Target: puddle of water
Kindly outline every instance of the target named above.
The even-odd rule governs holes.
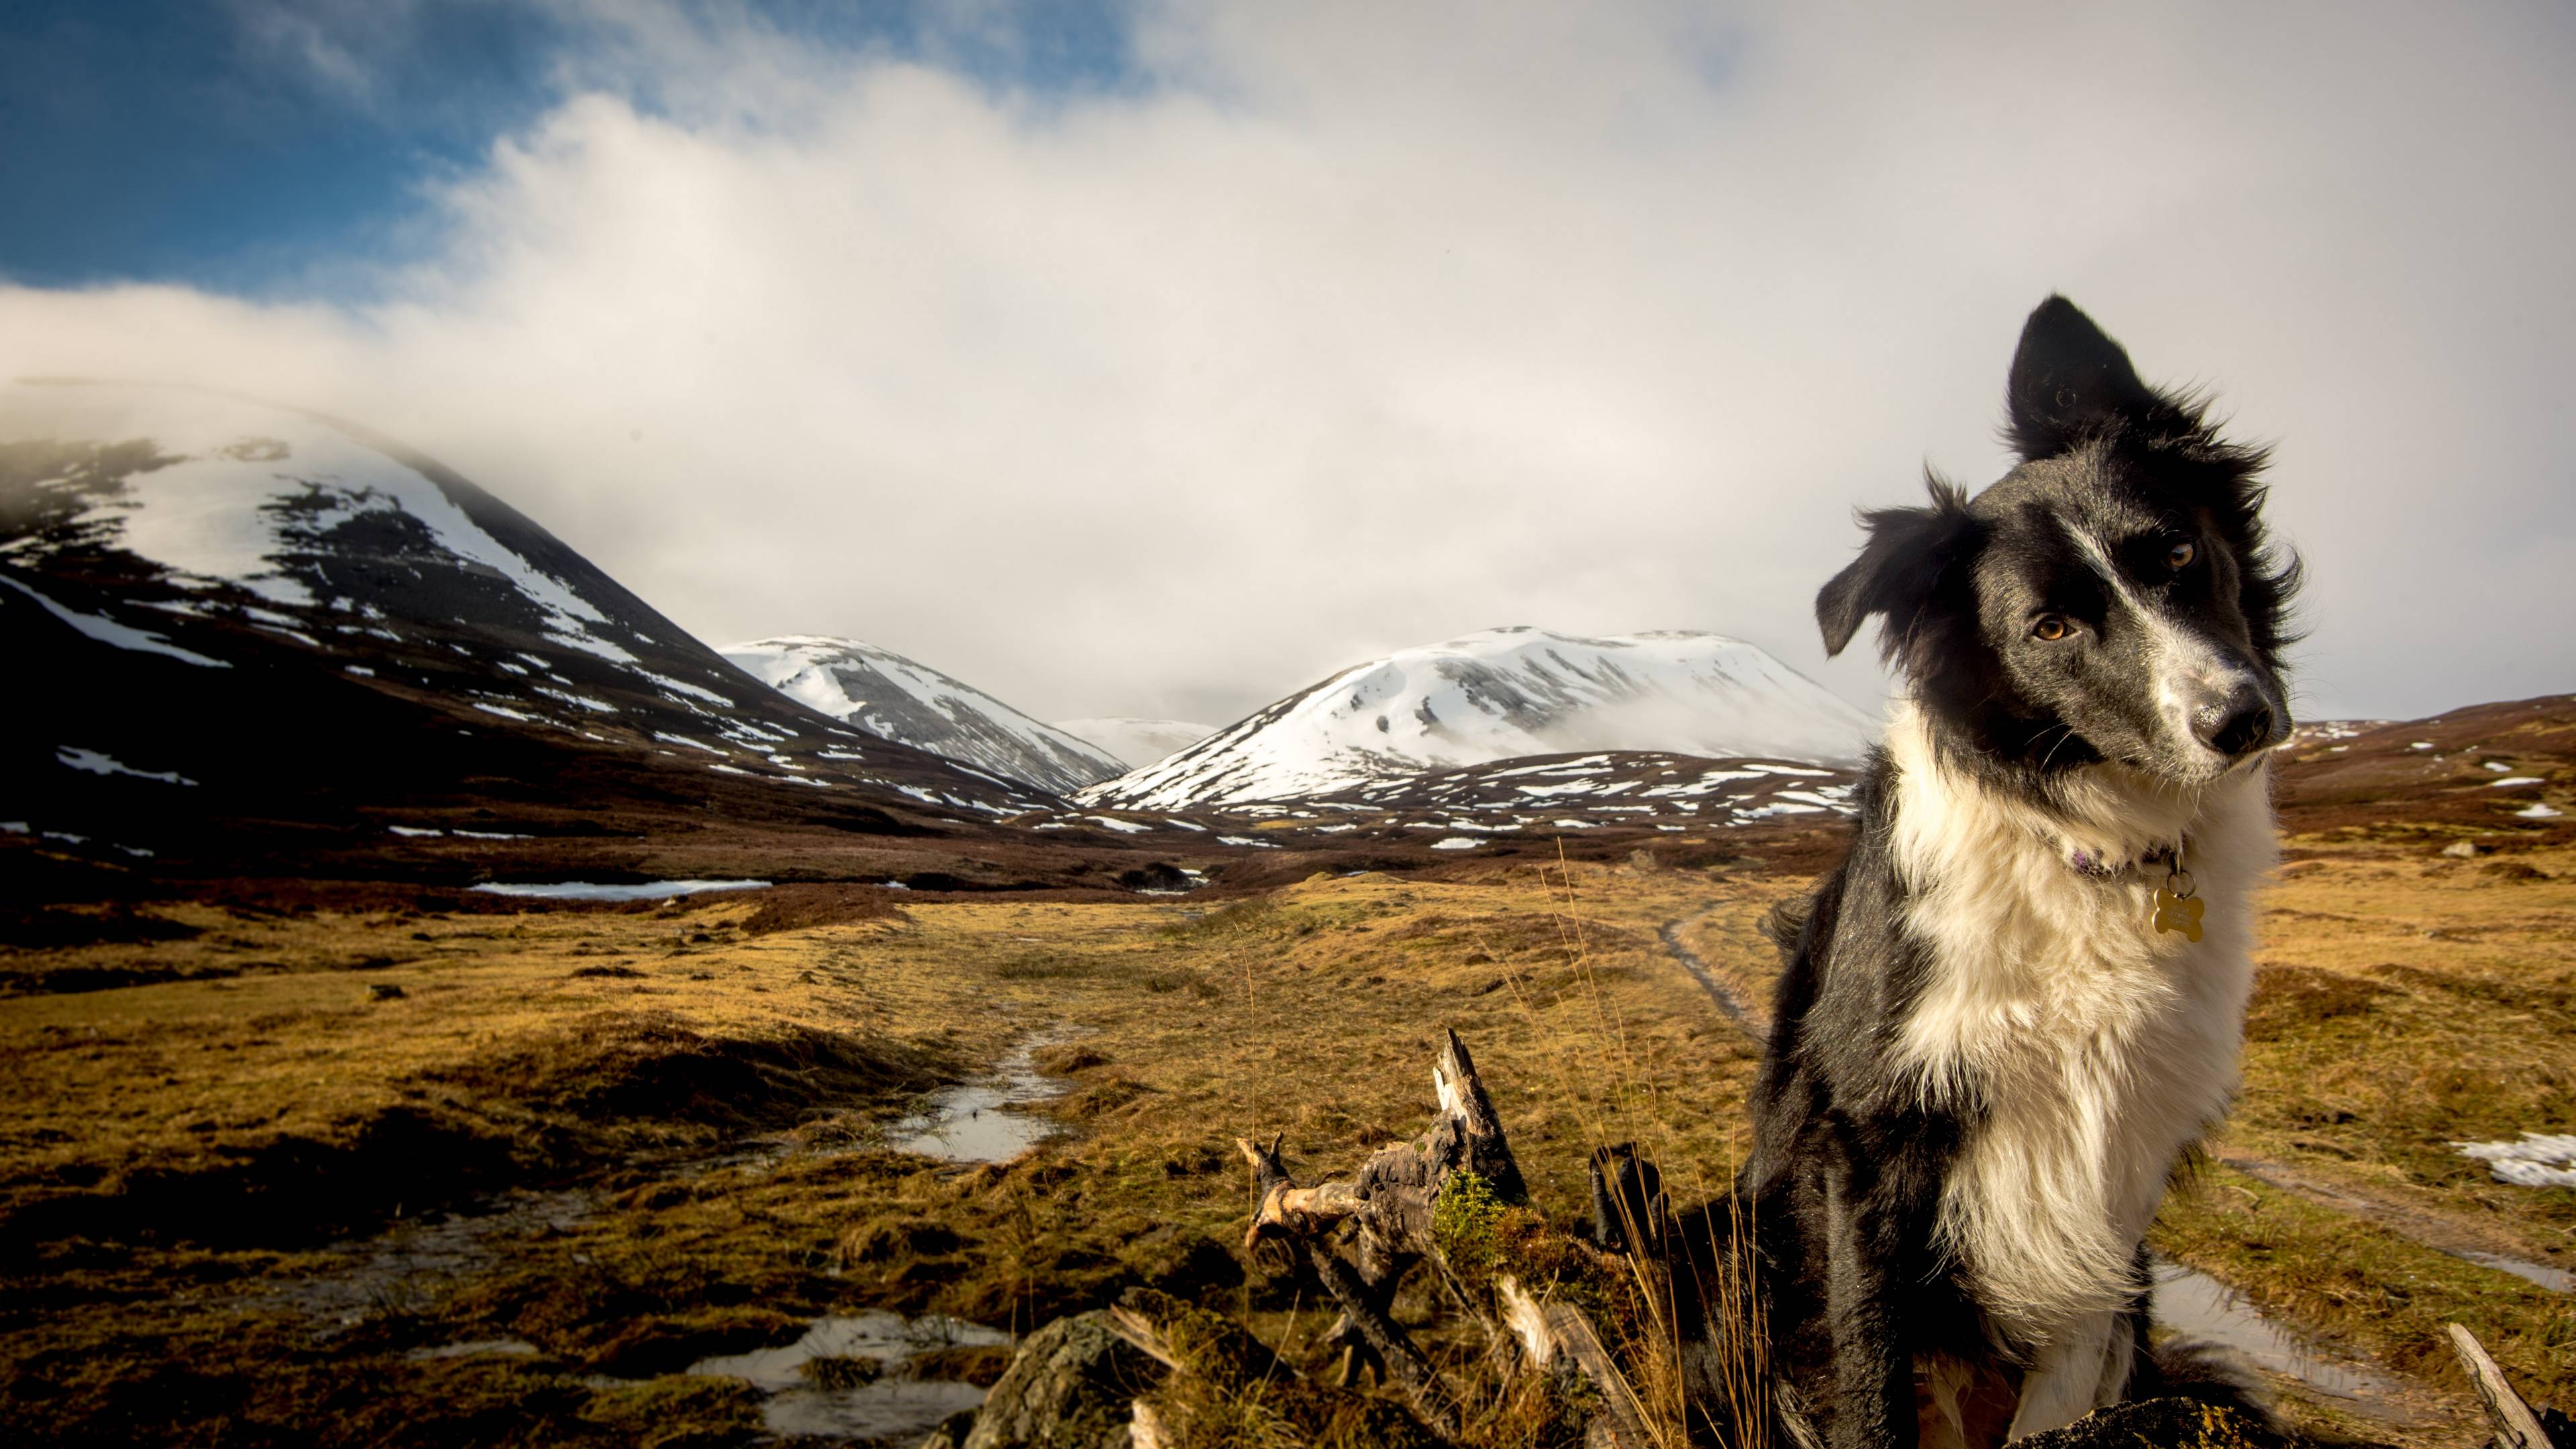
[[[2233,1290],[2198,1270],[2160,1259],[2153,1266],[2152,1311],[2154,1320],[2185,1338],[2226,1348],[2267,1372],[2292,1378],[2314,1391],[2385,1418],[2390,1413],[2398,1388],[2393,1380],[2357,1365],[2324,1359],[2312,1349],[2261,1316]]]
[[[689,1367],[689,1374],[737,1377],[766,1392],[764,1426],[773,1434],[869,1439],[924,1432],[953,1414],[980,1406],[986,1391],[968,1383],[905,1377],[898,1365],[915,1354],[942,1347],[1007,1344],[1007,1334],[973,1323],[936,1314],[909,1320],[888,1311],[874,1310],[856,1315],[820,1318],[795,1344],[703,1360]],[[873,1360],[886,1375],[852,1388],[832,1389],[807,1384],[803,1370],[809,1362],[832,1357]]]
[[[519,883],[490,882],[471,886],[471,891],[514,897],[616,901],[659,899],[717,891],[731,891],[769,888],[773,882],[762,880],[705,880],[689,879],[630,884],[596,884],[587,882]]]
[[[535,1345],[524,1340],[501,1338],[461,1342],[413,1350],[403,1355],[407,1360],[416,1361],[447,1359],[482,1355],[515,1356],[535,1355],[539,1351]]]
[[[315,1319],[326,1335],[358,1323],[373,1311],[417,1308],[460,1279],[488,1268],[517,1242],[572,1228],[592,1210],[592,1199],[582,1192],[506,1192],[467,1213],[402,1225],[372,1238],[335,1244],[323,1251],[328,1265],[275,1288],[275,1296]],[[468,1345],[448,1347],[456,1352],[501,1351]]]
[[[2576,1274],[2505,1255],[2473,1250],[2461,1250],[2457,1255],[2468,1261],[2520,1277],[2546,1289],[2563,1294],[2576,1292]]]
[[[1069,1084],[1040,1074],[1033,1064],[1033,1050],[1044,1042],[1029,1042],[1014,1050],[998,1064],[995,1075],[986,1081],[947,1088],[930,1096],[925,1110],[888,1126],[883,1137],[888,1148],[959,1162],[1006,1162],[1060,1130],[1046,1119],[1011,1109],[1050,1100],[1063,1094]]]

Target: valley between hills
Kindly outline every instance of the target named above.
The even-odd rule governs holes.
[[[1101,739],[1035,720],[901,655],[807,635],[710,649],[473,483],[347,426],[217,400],[23,394],[0,405],[0,617],[43,702],[0,719],[10,794],[0,802],[0,1438],[33,1444],[923,1444],[975,1406],[1034,1328],[1145,1289],[1257,1334],[1295,1385],[1188,1405],[1209,1442],[1348,1442],[1371,1410],[1330,1394],[1333,1314],[1286,1259],[1245,1245],[1253,1181],[1234,1142],[1278,1134],[1304,1182],[1420,1130],[1443,1027],[1470,1045],[1529,1180],[1493,1258],[1587,1306],[1658,1412],[1654,1306],[1579,1249],[1593,1148],[1633,1141],[1684,1204],[1708,1198],[1734,1170],[1776,955],[1760,923],[1834,862],[1866,720],[1748,645],[1705,633],[1594,639],[1497,629],[1352,667],[1148,760],[1121,755],[1162,721]],[[2535,1400],[2576,1382],[2576,1188],[2457,1148],[2576,1134],[2576,697],[2549,696],[2408,721],[2308,724],[2277,759],[2286,864],[2267,896],[2239,1110],[2157,1221],[2168,1320],[2221,1343],[2317,1438],[2467,1449],[2487,1436],[2441,1327],[2467,1325]],[[1475,1400],[1455,1443],[1581,1443],[1560,1402],[1525,1386]],[[1486,1340],[1419,1278],[1391,1306],[1445,1372],[1481,1384]]]

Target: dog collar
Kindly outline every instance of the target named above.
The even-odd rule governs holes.
[[[2158,847],[2129,862],[2115,864],[2106,857],[2083,847],[2074,848],[2067,856],[2068,863],[2077,873],[2098,879],[2106,879],[2130,870],[2143,870],[2160,865],[2178,870],[2182,847],[2178,844]]]
[[[2095,879],[2110,879],[2128,870],[2146,870],[2161,865],[2165,872],[2164,880],[2154,893],[2151,923],[2157,933],[2178,933],[2194,944],[2202,940],[2205,902],[2196,897],[2196,886],[2184,862],[2184,847],[2181,842],[2151,850],[2127,865],[2116,866],[2081,846],[2068,854],[2069,865],[2079,873]]]
[[[2066,854],[2066,863],[2084,878],[2111,879],[2124,871],[2143,871],[2164,865],[2164,883],[2156,887],[2156,934],[2175,933],[2186,941],[2200,941],[2200,916],[2209,906],[2196,895],[2191,872],[2182,866],[2182,841],[2174,841],[2171,846],[2159,846],[2120,867],[2080,846]]]

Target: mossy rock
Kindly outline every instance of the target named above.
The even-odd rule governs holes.
[[[1160,1371],[1150,1358],[1111,1332],[1106,1312],[1094,1311],[1054,1320],[1029,1337],[991,1390],[961,1449],[1108,1449],[1128,1443],[1133,1400],[1156,1384]]]

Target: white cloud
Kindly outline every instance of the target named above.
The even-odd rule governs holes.
[[[842,632],[911,654],[1044,717],[1124,713],[1224,720],[1369,654],[1504,622],[1595,632],[1703,626],[1750,636],[1857,698],[1878,688],[1866,659],[1821,665],[1808,601],[1856,543],[1849,507],[1912,497],[1923,460],[1978,483],[1995,475],[2001,373],[2024,310],[2061,288],[2127,341],[2149,376],[2215,385],[2244,432],[2279,441],[2275,519],[2313,558],[2305,693],[2315,710],[2405,714],[2576,683],[2565,605],[2576,503],[2558,433],[2574,304],[2560,252],[2576,218],[2576,104],[2564,90],[2570,23],[2557,11],[2172,8],[1989,14],[1973,22],[1801,8],[1242,6],[1151,11],[1137,32],[1146,83],[1117,93],[1034,96],[890,54],[821,53],[772,32],[621,19],[579,91],[439,197],[445,242],[368,306],[257,305],[166,289],[0,293],[0,372],[178,377],[343,412],[437,454],[546,524],[703,638]]]

